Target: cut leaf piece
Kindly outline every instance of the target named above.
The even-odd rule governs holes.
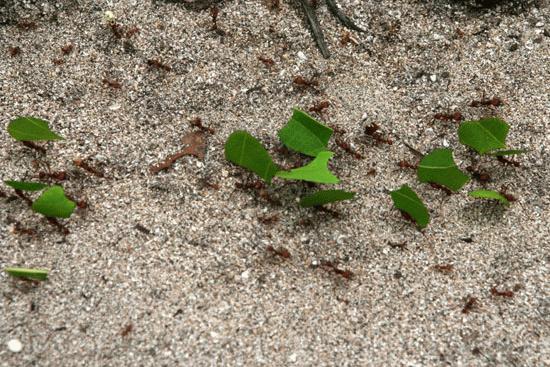
[[[422,201],[412,189],[408,185],[404,184],[400,189],[392,191],[390,194],[396,208],[408,214],[417,224],[420,229],[425,228],[429,222],[430,218],[428,210],[425,206]]]
[[[60,186],[53,186],[46,190],[33,202],[32,207],[33,210],[47,217],[55,217],[66,218],[70,217],[76,206],[76,204],[65,196],[63,188]]]
[[[284,179],[289,179],[302,180],[312,182],[330,184],[336,184],[340,180],[329,171],[327,165],[329,160],[335,153],[328,151],[324,151],[319,153],[315,159],[305,166],[287,171],[278,171],[275,175]]]
[[[321,190],[305,197],[300,200],[300,206],[305,207],[319,206],[334,202],[352,199],[356,194],[352,192],[348,192],[341,190]]]
[[[460,171],[453,160],[451,149],[435,149],[423,158],[419,164],[417,172],[420,182],[428,182],[440,184],[454,191],[459,190],[463,185],[469,181],[469,176]]]
[[[269,184],[279,168],[273,161],[266,149],[262,146],[260,142],[246,131],[234,131],[229,137],[225,144],[225,155],[226,159],[240,166],[248,169],[256,174]]]
[[[475,190],[468,193],[468,195],[475,198],[479,198],[497,200],[506,205],[509,205],[509,201],[507,198],[497,191],[492,190],[478,189],[480,190]]]
[[[48,275],[48,270],[38,269],[19,268],[15,267],[11,267],[9,268],[4,268],[5,272],[11,276],[19,278],[31,279],[36,280],[40,280],[42,281],[47,279]]]
[[[51,131],[48,126],[48,122],[37,118],[27,116],[25,117],[18,117],[10,122],[7,129],[10,135],[15,139],[19,141],[42,141],[63,140],[64,138]]]
[[[38,191],[43,189],[49,186],[43,183],[35,182],[28,182],[18,181],[8,180],[3,182],[6,184],[16,190],[27,191]]]
[[[509,125],[504,121],[498,118],[486,118],[481,120],[464,122],[458,128],[459,142],[472,148],[480,154],[484,154],[493,150],[506,148],[505,142],[509,129]]]
[[[528,152],[528,150],[526,149],[513,149],[509,150],[505,150],[493,152],[487,154],[499,157],[497,156],[502,156],[513,155],[522,154]]]
[[[294,108],[293,115],[286,125],[279,131],[278,135],[283,144],[291,149],[309,156],[315,157],[321,152],[327,150],[328,142],[332,134],[333,130],[317,121],[306,113]]]

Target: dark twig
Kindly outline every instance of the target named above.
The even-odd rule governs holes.
[[[324,58],[329,58],[330,56],[326,42],[323,33],[321,29],[320,24],[314,9],[306,0],[298,0],[306,14],[312,33],[312,34],[321,53]]]
[[[328,8],[331,12],[341,23],[341,24],[350,29],[360,32],[365,32],[365,30],[364,30],[358,26],[348,17],[340,11],[336,4],[334,0],[326,0],[326,3]]]

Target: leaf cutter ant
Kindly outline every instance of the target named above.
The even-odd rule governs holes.
[[[293,79],[293,83],[298,86],[300,87],[307,88],[312,88],[314,89],[319,86],[319,84],[317,80],[311,79],[307,79],[302,76],[295,76]]]
[[[270,245],[269,244],[266,248],[266,250],[276,256],[280,257],[284,259],[288,259],[291,258],[291,254],[290,253],[286,248],[282,247],[281,247],[277,249]]]
[[[464,118],[460,112],[457,111],[453,113],[437,113],[434,115],[434,119],[442,121],[453,122],[457,122],[457,123],[463,120]]]
[[[336,138],[335,141],[336,145],[338,146],[347,153],[352,156],[356,159],[363,159],[364,157],[358,152],[352,148],[350,144],[346,142],[339,138]]]
[[[163,70],[167,72],[171,71],[172,70],[170,66],[163,63],[160,60],[156,59],[150,59],[148,60],[147,61],[147,65],[151,67],[159,70]]]
[[[383,137],[378,131],[380,128],[380,126],[374,122],[370,125],[365,127],[365,134],[372,137],[376,142],[377,144],[384,143],[390,145],[394,144],[393,143],[391,139]]]
[[[320,114],[326,109],[330,106],[330,105],[329,101],[325,100],[322,101],[309,108],[310,113],[311,112],[315,112]]]
[[[469,296],[466,300],[466,302],[463,307],[462,309],[462,313],[467,314],[477,307],[479,303],[478,299],[472,296]]]
[[[453,272],[454,270],[454,265],[450,264],[437,264],[439,265],[434,265],[433,268],[437,271],[441,273],[449,274]]]
[[[189,122],[191,126],[196,127],[201,130],[205,132],[207,132],[213,135],[215,132],[215,130],[209,127],[204,126],[200,117],[196,117]]]
[[[496,97],[489,99],[482,98],[481,100],[475,100],[470,103],[471,108],[472,107],[480,107],[485,106],[498,107],[504,104],[503,100],[498,97],[494,96]]]
[[[490,291],[493,296],[505,297],[506,298],[511,298],[514,296],[514,292],[510,290],[499,291],[496,287],[492,287]]]
[[[261,55],[259,57],[258,55],[258,60],[262,62],[266,67],[271,68],[275,63],[276,62],[272,59],[268,57]]]
[[[333,272],[333,273],[341,276],[347,280],[351,280],[351,278],[355,275],[349,270],[344,270],[337,267],[333,262],[329,261],[322,260],[321,263],[321,267],[322,267],[328,272]]]
[[[17,55],[21,54],[21,48],[17,46],[13,47],[9,47],[8,49],[8,52],[9,54],[12,58],[17,56]]]

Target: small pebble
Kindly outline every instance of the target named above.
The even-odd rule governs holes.
[[[21,352],[21,351],[23,347],[21,342],[17,339],[12,339],[7,342],[8,349],[12,352],[17,353]]]
[[[437,80],[437,76],[434,74],[433,73],[430,77],[430,79],[432,82],[436,82]]]

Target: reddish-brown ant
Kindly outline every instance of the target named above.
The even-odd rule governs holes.
[[[120,335],[123,337],[125,337],[129,335],[133,330],[133,325],[134,324],[130,323],[127,325],[121,330]]]
[[[32,229],[26,228],[23,227],[20,222],[8,216],[8,220],[13,224],[13,228],[12,233],[15,234],[22,234],[32,236],[36,235],[36,231]]]
[[[491,181],[491,177],[488,173],[477,171],[473,166],[469,166],[465,168],[468,172],[472,173],[473,178],[482,183],[486,183],[490,181]]]
[[[377,143],[384,143],[389,145],[393,145],[393,141],[391,139],[383,137],[378,131],[380,128],[378,124],[374,123],[370,125],[365,127],[365,134],[372,137]]]
[[[292,258],[290,253],[286,248],[282,247],[281,247],[277,249],[270,245],[269,244],[266,248],[266,250],[270,253],[275,254],[273,255],[286,259]]]
[[[60,171],[48,172],[41,171],[39,172],[38,173],[38,178],[42,179],[49,178],[50,178],[57,181],[62,181],[66,180],[68,174],[64,171]]]
[[[398,162],[397,166],[404,169],[408,168],[413,169],[417,169],[418,166],[415,164],[409,163],[411,162],[404,160],[402,160]]]
[[[56,58],[58,59],[52,59],[52,63],[59,66],[60,65],[64,64],[66,62],[62,59]]]
[[[367,173],[368,176],[375,176],[377,172],[376,173],[376,169],[372,168],[368,170]]]
[[[335,274],[339,275],[348,280],[352,278],[354,274],[349,270],[344,270],[337,267],[337,265],[330,261],[321,260],[321,265],[326,271],[335,273]]]
[[[453,192],[451,190],[444,186],[437,183],[431,182],[429,183],[432,188],[438,189],[443,191],[448,195],[452,195]]]
[[[215,134],[215,130],[209,127],[204,126],[202,123],[202,119],[199,117],[197,117],[189,121],[190,125],[194,127],[196,127],[202,131],[207,132],[211,134]]]
[[[160,60],[156,59],[150,59],[148,60],[147,61],[147,65],[153,68],[159,69],[168,72],[172,70],[171,67],[161,62]]]
[[[470,312],[475,308],[477,307],[479,302],[477,298],[470,296],[467,299],[465,304],[462,309],[462,313],[466,314]]]
[[[275,64],[274,60],[265,56],[261,55],[259,57],[258,55],[258,60],[262,62],[265,66],[269,68],[273,66]]]
[[[276,223],[279,221],[279,215],[277,214],[273,214],[271,215],[259,216],[258,219],[262,224],[269,225]]]
[[[221,36],[225,35],[225,31],[221,30],[218,25],[218,18],[220,11],[220,9],[215,5],[210,8],[210,13],[212,20],[212,26],[211,30],[215,32],[219,35]]]
[[[74,47],[72,43],[71,45],[70,43],[61,48],[61,50],[64,55],[68,55],[69,54],[73,51]]]
[[[448,121],[459,122],[463,120],[464,118],[460,112],[457,111],[451,114],[445,113],[437,113],[434,115],[434,119],[444,121]]]
[[[35,143],[31,141],[22,141],[21,143],[25,146],[32,149],[39,151],[39,152],[44,154],[46,153],[46,149],[44,147],[40,146]]]
[[[325,100],[322,101],[309,108],[309,111],[312,112],[321,113],[330,106],[330,105],[329,101]]]
[[[25,20],[21,20],[17,22],[16,26],[21,30],[29,31],[37,28],[37,26],[36,22],[32,21]]]
[[[454,265],[450,264],[440,264],[432,266],[437,272],[448,274],[453,272],[454,270]]]
[[[110,25],[110,27],[111,31],[115,38],[120,39],[124,36],[124,32],[123,27],[121,24],[115,22],[111,22]]]
[[[507,298],[511,298],[514,296],[514,292],[510,290],[499,291],[496,287],[492,287],[490,291],[493,296],[498,296]]]
[[[271,10],[279,10],[280,8],[280,0],[268,0],[267,3],[268,8]]]
[[[505,197],[508,201],[513,202],[517,201],[517,198],[511,194],[507,193],[506,191],[506,187],[504,186],[502,186],[500,191],[499,192],[501,195]]]
[[[357,159],[363,159],[363,156],[358,152],[352,148],[350,144],[346,142],[339,138],[336,138],[335,141],[336,145],[340,147],[342,149],[347,153]]]
[[[311,79],[309,80],[301,76],[295,76],[293,79],[293,83],[298,86],[303,87],[305,87],[314,88],[319,86],[319,83],[315,80]]]
[[[17,56],[17,55],[21,54],[21,48],[17,46],[13,47],[9,47],[8,50],[10,56],[13,57]]]
[[[6,198],[7,196],[7,195],[4,191],[0,190],[0,198]]]
[[[96,168],[91,166],[85,161],[81,159],[75,159],[74,161],[73,159],[73,164],[78,167],[96,176],[101,178],[105,177],[103,173]]]
[[[516,167],[519,167],[520,165],[520,163],[516,161],[513,161],[503,156],[497,156],[497,160],[501,163],[505,165],[512,165]]]
[[[120,89],[122,88],[122,84],[116,80],[112,80],[105,78],[101,81],[105,84],[111,88],[116,89]]]
[[[476,107],[487,106],[498,107],[504,104],[503,100],[498,97],[494,97],[490,99],[487,99],[484,98],[480,100],[475,100],[470,103],[471,108],[472,107]]]
[[[135,35],[139,33],[140,31],[140,29],[138,27],[134,26],[127,30],[125,36],[127,37],[125,38],[130,38]]]

